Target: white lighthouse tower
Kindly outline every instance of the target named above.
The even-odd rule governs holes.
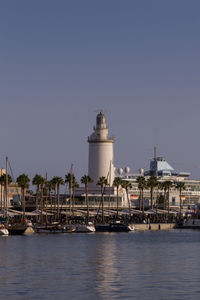
[[[99,179],[99,177],[104,176],[108,181],[108,185],[112,186],[114,178],[114,156],[113,145],[115,141],[113,138],[109,138],[108,133],[108,128],[106,124],[106,119],[104,114],[101,111],[96,118],[96,127],[94,127],[94,132],[88,137],[89,149],[89,158],[88,175],[93,179],[93,183],[91,185],[95,186]]]

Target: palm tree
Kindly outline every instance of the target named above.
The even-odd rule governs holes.
[[[51,187],[54,191],[54,204],[53,202],[54,206],[54,221],[56,221],[56,202],[57,188],[57,183],[55,177],[53,177],[50,182],[51,182]]]
[[[52,200],[52,185],[53,185],[51,180],[50,179],[47,183],[48,191],[48,197],[50,201],[51,211],[51,213],[53,208],[52,205],[53,205]]]
[[[84,175],[83,177],[82,175],[81,182],[81,183],[85,185],[85,197],[87,208],[87,223],[89,220],[89,208],[88,193],[88,184],[93,182],[93,181],[89,175]]]
[[[180,212],[180,217],[181,219],[181,215],[182,203],[182,190],[185,190],[185,183],[183,182],[177,182],[176,185],[176,187],[179,191],[180,205],[179,214]]]
[[[46,181],[45,178],[42,177],[41,180],[40,188],[41,194],[40,204],[41,214],[41,223],[43,223],[43,216],[44,202],[44,196],[43,198],[44,190],[44,185]]]
[[[29,186],[30,179],[29,179],[28,175],[24,174],[20,174],[22,175],[19,175],[16,181],[21,188],[22,194],[21,192],[22,196],[23,210],[23,219],[25,219],[25,192],[26,190]]]
[[[163,203],[163,207],[165,204],[165,199],[161,199],[164,197],[161,195],[159,197],[159,191],[163,190],[164,186],[163,188],[163,183],[161,182],[157,182],[157,189],[156,204],[156,219],[158,222],[158,205],[161,204],[159,200],[164,200]]]
[[[5,205],[5,193],[6,179],[6,174],[4,174],[0,176],[0,180],[1,190],[1,192],[4,185],[4,207]],[[8,185],[12,182],[12,178],[8,173]],[[1,209],[3,209],[3,202],[1,198]]]
[[[142,201],[142,211],[144,215],[144,190],[147,186],[147,184],[144,176],[138,176],[137,178],[138,188],[140,191],[140,210],[141,208],[141,199]]]
[[[169,198],[170,194],[170,189],[172,188],[173,184],[171,181],[164,181],[163,184],[164,189],[165,193],[164,192],[164,197],[165,201],[164,199],[165,203],[166,203],[166,192],[168,192],[168,216],[169,214],[169,206],[170,196]]]
[[[151,200],[151,209],[153,209],[153,200],[154,190],[158,183],[157,177],[152,175],[152,176],[149,177],[147,181],[147,187],[150,188]]]
[[[72,203],[72,213],[74,213],[74,198],[75,190],[80,187],[79,186],[78,182],[77,182],[75,177],[73,178],[72,187],[72,200],[73,198]]]
[[[113,184],[113,187],[114,185],[117,189],[117,218],[118,220],[119,208],[119,188],[121,184],[122,186],[122,179],[119,177],[115,177]]]
[[[53,176],[52,183],[53,181],[55,185],[56,183],[57,193],[57,219],[59,222],[60,218],[59,210],[60,202],[60,185],[64,185],[64,182],[62,177],[55,176],[54,178]]]
[[[73,182],[75,178],[74,174],[71,172],[65,175],[65,183],[68,183],[69,188],[70,200],[69,204],[70,206],[70,212],[71,212],[72,196]]]
[[[106,185],[108,185],[108,183],[107,179],[103,176],[101,177],[100,177],[97,183],[97,185],[101,187],[101,195],[102,211],[102,223],[104,223],[104,194]]]
[[[131,221],[131,208],[129,196],[128,190],[132,188],[132,186],[130,182],[128,181],[122,181],[122,187],[125,188],[128,201],[129,209],[129,218]]]
[[[39,209],[39,195],[41,195],[41,186],[44,182],[44,178],[40,175],[38,174],[36,174],[32,180],[32,184],[36,186],[37,187],[36,192],[36,210],[38,210]],[[42,204],[40,203],[40,206]],[[40,200],[41,203],[41,199]]]
[[[44,197],[45,195],[44,200],[44,208],[46,212],[45,218],[45,222],[47,225],[48,220],[47,216],[48,204],[48,200],[49,192],[48,194],[49,188],[49,181],[47,180],[47,176],[46,174],[44,189]]]

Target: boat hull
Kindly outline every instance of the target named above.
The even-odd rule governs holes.
[[[3,236],[8,236],[9,234],[8,230],[5,228],[4,229],[0,229],[0,235]]]
[[[118,224],[96,224],[95,227],[96,231],[99,232],[125,232],[134,231],[135,229],[134,225],[130,224],[116,223]]]
[[[95,231],[95,226],[93,225],[76,225],[75,233],[76,232],[84,232],[82,233],[87,232],[95,232],[96,230]]]
[[[35,233],[34,229],[31,227],[23,226],[25,227],[21,226],[23,227],[9,227],[8,229],[9,235],[30,235]]]

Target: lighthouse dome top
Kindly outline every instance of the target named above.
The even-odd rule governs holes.
[[[107,128],[106,123],[106,119],[105,114],[104,114],[101,112],[100,111],[97,115],[96,120],[96,128],[100,129]]]
[[[93,132],[88,138],[88,142],[91,143],[99,142],[114,143],[114,139],[113,137],[109,138],[108,133],[108,128],[106,124],[106,119],[105,114],[101,111],[97,114],[96,119],[96,126],[93,127]]]

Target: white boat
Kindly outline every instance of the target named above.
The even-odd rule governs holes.
[[[3,236],[8,236],[9,234],[8,230],[7,230],[3,224],[1,224],[0,227],[0,235]]]
[[[183,226],[179,226],[182,228],[189,229],[200,229],[200,219],[194,219],[190,218],[192,219],[185,220],[182,225]]]
[[[86,223],[88,224],[79,224],[75,225],[76,227],[75,232],[94,232],[96,231],[95,228],[94,224],[91,222]]]

